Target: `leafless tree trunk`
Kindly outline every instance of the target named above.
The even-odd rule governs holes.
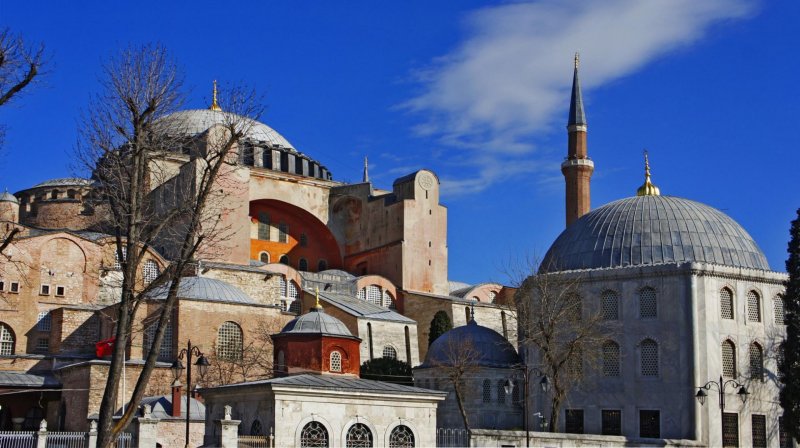
[[[448,381],[453,387],[455,394],[457,403],[465,428],[470,435],[471,433],[471,428],[465,404],[465,400],[469,392],[466,388],[465,382],[472,377],[479,368],[478,362],[482,356],[471,341],[456,341],[451,338],[446,341],[447,344],[444,350],[444,359],[433,364],[446,377]]]
[[[181,78],[175,64],[161,46],[145,46],[128,49],[104,66],[104,91],[94,98],[84,116],[77,153],[80,163],[91,171],[96,184],[97,197],[108,213],[107,231],[115,236],[117,258],[121,267],[121,295],[116,317],[115,343],[99,414],[98,447],[109,447],[131,420],[152,374],[172,311],[177,300],[181,277],[193,264],[197,254],[213,252],[214,245],[225,239],[227,230],[220,225],[220,216],[226,212],[220,183],[225,181],[223,173],[236,163],[237,143],[252,125],[260,112],[251,91],[231,90],[228,95],[221,128],[212,129],[201,143],[188,140],[180,122],[162,119],[182,106]],[[133,325],[133,316],[155,287],[168,284],[168,291],[158,318],[152,344],[131,396],[123,416],[114,424],[113,417],[118,400],[118,386]],[[151,283],[145,283],[140,275],[145,254],[153,247],[169,248],[169,264]],[[188,153],[179,169],[171,168],[166,158]]]
[[[271,378],[273,374],[273,343],[270,335],[279,333],[284,323],[276,319],[261,320],[257,327],[245,340],[250,341],[241,349],[241,358],[223,358],[214,353],[208,355],[211,365],[204,382],[209,385],[220,385]],[[231,350],[230,353],[235,353],[239,350]]]

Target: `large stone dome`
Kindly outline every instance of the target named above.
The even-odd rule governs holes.
[[[448,366],[465,358],[476,358],[472,361],[476,366],[501,368],[508,368],[518,366],[523,362],[512,345],[502,336],[490,328],[478,325],[473,318],[466,325],[457,327],[441,335],[431,344],[422,367]],[[463,354],[458,351],[465,349]]]
[[[232,118],[237,121],[243,119],[229,112],[207,109],[193,109],[172,113],[160,119],[159,124],[167,126],[170,131],[193,137],[203,133],[213,126],[219,124],[223,124]],[[295,149],[290,142],[275,130],[263,123],[253,120],[246,135],[251,140],[285,148]]]
[[[735,267],[770,270],[766,258],[751,236],[734,220],[719,210],[691,200],[669,196],[647,195],[622,199],[605,205],[586,214],[565,229],[552,245],[542,261],[540,271],[547,272],[582,269],[609,268],[689,262],[703,262]]]

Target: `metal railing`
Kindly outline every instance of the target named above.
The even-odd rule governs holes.
[[[135,448],[133,433],[120,433],[117,439],[116,444],[116,448]]]
[[[469,447],[469,435],[467,430],[463,428],[437,428],[437,437],[436,446],[441,448],[460,447]]]
[[[48,432],[46,438],[46,448],[86,448],[87,442],[87,433],[83,432]]]
[[[0,431],[0,448],[36,448],[37,440],[37,436],[35,432],[31,431],[27,431],[23,432],[19,431],[8,432],[6,431]]]
[[[271,448],[269,443],[269,439],[267,436],[251,435],[238,435],[238,448]]]

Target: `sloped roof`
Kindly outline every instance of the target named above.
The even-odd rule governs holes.
[[[333,306],[347,313],[355,316],[377,320],[389,321],[416,324],[416,321],[387,308],[356,298],[342,294],[320,291],[320,297]]]
[[[252,386],[256,385],[273,386],[285,386],[312,389],[320,389],[350,392],[366,392],[392,394],[418,394],[446,396],[446,392],[437,391],[399,384],[335,375],[320,375],[302,374],[270,379],[220,386],[211,389],[221,389]]]
[[[32,373],[20,372],[0,371],[0,386],[5,387],[45,388],[59,388],[63,385],[53,376],[45,373]]]

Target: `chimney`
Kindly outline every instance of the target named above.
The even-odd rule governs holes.
[[[181,417],[181,410],[182,390],[182,386],[180,382],[176,379],[173,383],[171,388],[172,392],[172,410],[171,417]]]

